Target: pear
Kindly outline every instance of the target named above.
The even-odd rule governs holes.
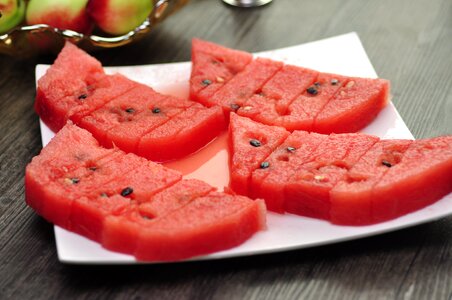
[[[100,29],[107,33],[114,35],[119,35],[124,34],[134,29],[142,23],[149,15],[152,11],[153,7],[153,0],[130,0],[126,1],[122,0],[91,0],[88,5],[88,12]]]
[[[23,0],[0,0],[0,34],[8,31],[16,26],[21,23],[24,18],[25,14],[25,4]]]
[[[86,34],[92,27],[86,8],[89,0],[31,0],[29,1],[26,13],[26,20],[28,25],[37,24],[47,24],[53,27],[61,29],[68,29]]]

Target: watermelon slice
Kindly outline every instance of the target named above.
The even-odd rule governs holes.
[[[234,191],[243,195],[247,195],[249,183],[252,172],[258,168],[267,168],[266,164],[262,164],[264,160],[289,134],[285,129],[278,127],[267,126],[250,121],[249,119],[240,117],[232,112],[229,128],[230,173],[231,183],[230,185]]]
[[[197,103],[169,96],[165,96],[156,92],[149,87],[137,83],[133,89],[107,103],[103,106],[82,118],[78,124],[81,127],[90,131],[101,144],[106,147],[111,147],[114,145],[127,152],[136,152],[140,140],[144,135],[163,124],[167,122],[173,117],[183,112],[184,110]]]
[[[348,77],[335,74],[322,73],[300,67],[287,65],[283,66],[280,62],[257,58],[246,66],[243,70],[233,75],[229,74],[227,84],[214,84],[207,96],[201,94],[206,89],[200,89],[200,79],[195,77],[193,73],[190,82],[191,98],[209,106],[218,105],[222,107],[226,114],[231,110],[264,124],[281,126],[290,131],[297,130],[315,131],[320,133],[345,132],[354,132],[366,126],[372,121],[388,102],[389,88],[389,82],[382,79],[371,79]],[[209,67],[209,78],[222,78],[222,70]],[[193,66],[199,73],[200,63],[193,61]],[[233,49],[229,49],[229,54],[234,55]],[[240,52],[238,56],[243,57],[244,53]],[[200,41],[196,41],[195,49]]]
[[[236,74],[243,70],[252,60],[252,55],[246,52],[226,48],[219,45],[198,39],[192,39],[192,68],[190,80],[190,98],[196,100],[203,104],[208,106],[209,100],[215,92],[219,89]]]
[[[265,160],[268,164],[268,168],[264,169],[255,169],[252,173],[252,177],[250,185],[251,189],[251,196],[254,198],[265,198],[268,209],[280,213],[285,212],[284,203],[284,188],[288,181],[297,171],[292,167],[303,163],[311,158],[311,154],[327,137],[324,135],[302,131],[296,131],[287,137],[285,141],[276,148]]]
[[[452,136],[417,141],[397,140],[380,140],[376,137],[359,133],[326,135],[295,131],[268,152],[267,157],[253,156],[239,147],[233,148],[230,172],[231,181],[230,186],[238,193],[251,191],[251,195],[256,198],[262,198],[266,201],[268,209],[278,212],[288,212],[300,215],[325,219],[337,224],[356,225],[370,224],[395,218],[426,206],[438,200],[452,191]],[[231,124],[237,123],[241,126],[230,126],[231,136],[242,134],[242,128],[252,128],[253,132],[264,132],[267,136],[272,137],[280,132],[281,127],[264,125],[243,117],[232,115]],[[246,160],[246,174],[251,173],[251,180],[244,181],[241,177],[233,176]],[[257,167],[264,161],[266,168]]]
[[[233,247],[242,243],[258,231],[265,228],[265,206],[262,201],[253,201],[248,198],[214,191],[213,187],[197,180],[182,180],[180,173],[132,154],[127,154],[117,149],[103,149],[91,134],[69,122],[27,167],[25,176],[26,200],[29,205],[50,222],[76,232],[101,243],[105,247],[109,249],[135,255],[139,260],[179,260]]]
[[[98,61],[81,50],[71,43],[67,43],[58,56],[54,63],[52,68],[47,71],[45,76],[38,80],[37,97],[36,95],[35,109],[44,121],[53,131],[57,131],[63,127],[67,120],[67,115],[72,105],[65,104],[69,99],[60,104],[58,100],[78,95],[73,101],[75,101],[86,92],[89,86],[105,76],[101,65]]]
[[[265,228],[265,207],[262,200],[252,201],[245,197],[213,192],[205,196],[195,199],[181,209],[172,212],[163,217],[158,219],[149,227],[139,231],[139,237],[135,255],[138,259],[147,260],[175,260],[181,257],[190,257],[230,248],[239,245],[252,236],[255,232]]]
[[[117,147],[126,152],[136,153],[157,161],[173,160],[193,153],[211,141],[227,126],[220,108],[207,108],[196,102],[186,100],[160,94],[149,87],[130,80],[121,75],[105,75],[99,62],[68,42],[55,62],[38,82],[38,91],[35,106],[36,110],[43,120],[52,130],[57,131],[69,120],[91,132],[104,147]],[[235,70],[235,53],[232,60],[227,59],[226,65],[230,70]],[[68,86],[64,85],[67,80]]]
[[[373,221],[377,222],[390,219],[419,209],[428,205],[434,202],[450,192],[452,188],[452,136],[446,136],[425,140],[418,140],[413,142],[408,148],[402,157],[399,163],[393,166],[388,166],[389,170],[385,173],[372,190],[372,205]]]
[[[336,132],[336,133],[357,131],[370,123],[383,108],[386,104],[388,100],[389,88],[389,82],[385,80],[379,79],[350,78],[328,102],[323,108],[315,117],[313,128],[316,132],[325,133]]]
[[[285,211],[292,213],[316,218],[329,219],[330,209],[330,191],[338,182],[344,179],[348,171],[359,159],[364,154],[378,141],[378,137],[360,134],[332,134],[311,153],[311,159],[300,164],[296,164],[297,170],[289,180],[285,187]]]
[[[87,132],[80,129],[70,122],[66,127],[62,129],[59,135],[54,137],[47,147],[42,150],[41,155],[34,158],[31,164],[27,168],[25,182],[28,188],[26,190],[26,198],[27,204],[37,211],[39,214],[43,214],[43,204],[42,199],[39,195],[44,193],[43,187],[49,186],[47,190],[48,194],[47,198],[51,199],[54,197],[55,202],[59,202],[58,195],[54,196],[56,192],[56,188],[52,189],[50,186],[57,178],[74,178],[68,175],[76,170],[89,168],[93,162],[97,161],[105,157],[113,155],[116,151],[115,149],[104,149],[100,148],[98,142]],[[44,170],[38,167],[42,165],[47,166]],[[71,147],[66,146],[71,144]]]
[[[166,161],[181,158],[201,148],[219,135],[227,125],[221,108],[218,107],[206,108],[196,103],[165,123],[144,135],[140,139],[136,153],[154,161]]]
[[[218,105],[222,107],[227,117],[230,111],[235,111],[243,105],[247,99],[256,94],[260,94],[264,85],[270,78],[274,76],[277,71],[282,68],[283,64],[280,62],[273,61],[268,59],[258,58],[249,64],[243,71],[239,73],[230,80],[220,89],[209,98],[208,106]]]
[[[394,166],[399,163],[404,153],[412,142],[409,140],[382,140],[374,144],[349,171],[346,175],[346,179],[339,182],[330,192],[331,206],[331,216],[332,222],[337,223],[354,224],[359,225],[368,222],[373,219],[372,214],[372,192],[373,188],[385,173],[389,170],[388,165]]]

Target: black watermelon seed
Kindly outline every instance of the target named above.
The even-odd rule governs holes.
[[[211,80],[205,79],[201,81],[202,85],[207,86],[211,84],[213,82],[209,81]]]
[[[261,169],[265,169],[269,167],[270,165],[270,163],[266,161],[265,161],[261,163],[260,166]]]
[[[314,86],[312,86],[308,88],[307,91],[309,94],[313,95],[317,95],[318,93],[318,91],[316,87]]]
[[[287,151],[292,153],[293,152],[297,149],[295,148],[290,146],[286,148]]]
[[[383,165],[387,167],[392,167],[392,164],[385,160],[383,160],[382,162],[382,166]]]
[[[90,169],[88,170],[95,171],[97,170],[97,167],[93,166],[92,166],[88,168]]]
[[[78,178],[72,178],[70,179],[72,183],[72,184],[76,184],[80,182],[80,179]]]
[[[315,82],[314,85],[318,87],[320,87],[321,83],[319,82]]]
[[[230,105],[230,106],[233,111],[237,111],[240,107],[240,105],[233,103],[231,104]]]
[[[78,97],[79,100],[83,100],[87,98],[89,96],[86,94],[82,94],[79,96]]]
[[[332,79],[331,82],[332,85],[337,85],[339,82],[339,80],[337,79]]]
[[[121,196],[125,197],[133,193],[133,189],[131,187],[127,187],[123,189],[120,194],[121,194]]]
[[[261,142],[255,139],[251,139],[253,140],[250,140],[250,144],[255,147],[259,147],[261,146]]]
[[[153,108],[152,111],[152,113],[157,114],[161,112],[160,108]]]
[[[136,111],[132,108],[128,108],[124,110],[128,113],[133,113]]]

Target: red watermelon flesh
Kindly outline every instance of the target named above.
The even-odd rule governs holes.
[[[297,130],[315,131],[321,133],[344,132],[354,132],[368,125],[377,115],[387,103],[389,92],[389,84],[387,80],[355,78],[319,72],[292,66],[285,66],[273,76],[268,77],[262,87],[256,76],[264,75],[264,68],[256,62],[263,59],[258,58],[246,66],[244,70],[236,74],[219,90],[215,84],[215,92],[208,95],[201,100],[197,98],[200,81],[190,82],[193,99],[209,106],[218,105],[222,106],[226,114],[230,111],[235,111],[239,114],[268,125],[275,125],[283,127],[290,131]],[[214,78],[221,71],[210,68],[210,77]],[[267,61],[265,65],[277,65],[275,61]],[[306,82],[310,86],[305,86]],[[342,87],[347,83],[347,87]]]
[[[192,68],[190,80],[190,98],[208,106],[210,97],[236,74],[243,70],[246,65],[250,63],[252,59],[252,55],[246,52],[230,49],[205,41],[198,39],[192,39]]]
[[[218,105],[222,107],[226,115],[228,115],[230,111],[235,111],[244,104],[246,100],[256,94],[261,93],[261,89],[263,86],[283,65],[282,63],[262,58],[258,58],[245,67],[246,68],[235,76],[213,95],[209,100],[208,106]]]
[[[107,156],[91,163],[89,167],[82,167],[70,172],[65,173],[63,177],[55,178],[46,184],[40,183],[39,179],[31,178],[34,174],[30,171],[30,182],[37,181],[30,186],[37,186],[41,190],[35,191],[42,202],[39,213],[45,218],[55,224],[63,227],[72,230],[70,218],[73,202],[80,197],[89,196],[96,196],[100,195],[99,188],[118,177],[123,175],[129,172],[138,165],[138,160],[131,161],[121,153],[113,151],[112,155]],[[46,166],[37,166],[42,170]],[[96,168],[93,172],[94,167]]]
[[[47,104],[49,102],[53,104],[59,104],[59,100],[66,97],[70,97],[84,90],[90,85],[102,78],[104,74],[101,64],[95,59],[76,47],[72,43],[67,42],[55,61],[53,66],[47,70],[46,75],[38,80],[37,97],[36,95],[35,109],[41,117],[52,130],[57,131],[66,123],[67,118],[66,113],[68,108],[60,105],[54,111],[48,109],[53,107]]]
[[[156,219],[152,225],[140,231],[135,255],[138,259],[147,260],[175,260],[184,257],[191,257],[234,247],[249,239],[253,233],[265,227],[264,213],[265,207],[262,200],[252,201],[242,196],[235,196],[217,192],[213,192],[208,195],[194,200],[179,210],[174,211],[161,218]]]
[[[174,184],[182,179],[181,174],[173,170],[166,168],[159,164],[154,163],[142,158],[134,160],[137,162],[132,171],[125,173],[111,181],[99,187],[98,189],[108,196],[119,194],[129,198],[139,203],[149,201],[152,196]],[[130,161],[131,153],[129,157],[125,156],[124,157],[126,161]],[[121,176],[125,174],[128,176]]]
[[[150,226],[155,220],[146,216],[141,214],[138,209],[138,206],[134,204],[123,214],[117,216],[113,215],[109,215],[104,218],[102,232],[101,243],[103,247],[110,250],[127,254],[133,254],[137,247],[140,232],[145,228]]]
[[[309,133],[304,131],[295,131],[287,137],[285,141],[268,156],[265,160],[270,166],[265,169],[257,169],[253,171],[250,184],[251,194],[253,198],[260,198],[265,199],[266,205],[269,210],[280,213],[284,213],[284,187],[298,169],[293,167],[299,165],[310,159],[312,153],[328,136],[313,133]]]
[[[75,95],[75,101],[74,96],[69,100],[76,103],[72,103],[73,107],[69,109],[68,117],[77,124],[82,117],[101,107],[113,99],[121,95],[136,86],[137,83],[119,74],[115,74],[113,75],[105,76],[103,79],[98,81],[91,86],[87,87],[87,90],[80,94]]]
[[[127,152],[135,152],[139,141],[141,137],[155,128],[167,122],[172,117],[178,114],[195,103],[193,102],[163,95],[156,92],[151,88],[137,83],[136,87],[101,107],[80,120],[79,125],[93,133],[96,138],[103,145],[107,147],[114,145]]]
[[[38,196],[42,186],[46,186],[56,179],[64,177],[69,173],[80,168],[87,168],[92,162],[112,154],[117,150],[109,149],[110,150],[99,148],[98,142],[92,138],[92,135],[70,123],[61,131],[59,135],[55,136],[41,152],[41,154],[33,159],[33,163],[27,166],[25,181],[28,188],[26,190],[26,197],[27,203],[39,213],[41,213],[43,202]],[[47,167],[45,169],[41,168],[42,164]]]
[[[278,120],[279,123],[290,130],[298,129],[319,132],[312,126],[315,118],[323,108],[338,91],[341,87],[346,79],[346,77],[335,74],[320,73],[317,78],[314,84],[309,87],[298,97],[292,101],[281,115]]]
[[[34,199],[27,199],[28,204],[38,198],[43,204],[40,214],[56,224],[84,235],[89,238],[102,242],[107,248],[132,254],[136,251],[138,259],[156,259],[161,260],[180,259],[228,248],[241,243],[257,231],[264,228],[265,208],[260,201],[255,202],[247,198],[223,193],[210,193],[214,188],[195,180],[190,180],[183,183],[177,183],[181,177],[179,173],[165,168],[135,155],[116,150],[107,150],[110,154],[90,161],[58,177],[48,177],[47,181],[40,178],[39,170],[44,173],[48,170],[46,162],[51,160],[57,170],[59,157],[65,157],[72,151],[68,144],[73,142],[80,132],[82,137],[78,140],[85,139],[86,153],[97,146],[93,137],[89,142],[89,134],[73,125],[68,123],[50,144],[50,150],[43,150],[43,156],[33,160],[27,168],[26,175],[26,197],[32,195]],[[164,254],[158,251],[166,246],[177,249]],[[151,210],[156,218],[151,218],[150,214],[140,213],[140,207],[143,203],[142,211]],[[164,237],[162,229],[167,230],[168,237]],[[47,159],[51,154],[56,154],[54,159]],[[165,246],[159,243],[165,240],[169,242]],[[155,235],[155,240],[148,239]],[[191,240],[186,242],[188,236]],[[59,160],[64,163],[64,159]]]
[[[340,90],[331,99],[315,118],[313,130],[320,133],[325,133],[336,132],[336,133],[357,131],[370,123],[388,102],[389,84],[388,80],[378,79],[356,78],[350,78]]]
[[[446,136],[425,140],[417,140],[412,143],[404,154],[400,162],[388,170],[374,187],[372,191],[372,205],[373,221],[378,222],[396,217],[417,210],[434,202],[450,192],[452,189],[452,136]]]
[[[318,72],[303,68],[290,65],[286,65],[281,69],[262,87],[261,93],[250,98],[243,105],[237,112],[239,115],[251,117],[254,120],[263,122],[265,124],[280,125],[279,121],[281,114],[285,114],[288,106],[295,98],[306,90],[309,86],[313,84],[318,75]]]
[[[72,203],[71,217],[72,225],[71,230],[98,241],[103,228],[102,225],[106,216],[111,215],[118,215],[129,210],[132,201],[136,203],[148,201],[152,198],[152,196],[181,180],[181,174],[177,172],[130,154],[122,156],[124,160],[116,161],[111,161],[108,165],[116,165],[114,169],[124,171],[123,173],[116,172],[105,178],[100,178],[106,181],[98,186],[94,193],[85,190],[82,194],[89,198],[82,201],[77,199]],[[123,170],[122,164],[128,161],[133,168],[131,171]],[[95,182],[99,182],[94,178],[87,178]]]
[[[73,120],[76,124],[83,117],[109,101],[130,89],[136,84],[122,75],[117,74],[110,76],[105,76],[101,79],[87,86],[71,95],[58,99],[48,99],[43,91],[39,91],[36,100],[37,112],[46,124],[55,132],[62,128],[68,119]],[[54,119],[59,121],[54,121]]]
[[[219,107],[206,108],[196,103],[181,113],[175,116],[170,120],[146,134],[140,139],[136,153],[142,156],[155,161],[166,161],[183,157],[194,152],[219,135],[226,125],[222,111]]]
[[[345,225],[358,225],[371,224],[391,219],[424,207],[438,200],[452,191],[452,136],[417,141],[401,140],[385,140],[379,141],[378,137],[362,134],[337,134],[325,135],[295,131],[265,158],[266,169],[255,168],[252,172],[251,180],[243,184],[242,190],[250,189],[252,197],[261,197],[266,201],[269,209],[279,212],[287,212],[329,220],[333,223]],[[267,135],[271,135],[271,131],[279,127],[270,127],[232,114],[231,125],[236,117],[254,124],[253,132],[259,132],[260,128],[268,129]],[[253,157],[245,152],[235,151],[236,166],[246,159],[239,156]],[[235,188],[234,165],[230,165],[231,187],[240,194],[240,189]],[[230,135],[239,134],[241,129],[247,127],[243,125],[234,127],[230,126]],[[262,162],[255,159],[248,164]],[[289,144],[296,145],[288,151]]]
[[[120,216],[110,216],[105,219],[102,240],[103,247],[111,250],[126,253],[133,253],[138,260],[159,261],[178,260],[215,251],[226,249],[238,245],[247,239],[256,231],[265,228],[265,207],[262,201],[251,201],[245,197],[229,195],[224,193],[212,192],[205,196],[194,199],[181,208],[168,212],[161,217],[151,218],[137,208],[130,209],[127,213]]]
[[[289,134],[284,128],[273,126],[264,125],[253,121],[247,118],[241,117],[233,113],[231,116],[229,127],[230,177],[230,186],[235,192],[244,195],[248,195],[248,190],[250,178],[253,171],[259,168],[264,159],[280,144],[284,141]]]
[[[378,141],[378,138],[373,136],[360,134],[343,134],[339,135],[331,134],[311,155],[311,160],[302,164],[297,164],[297,169],[295,174],[289,181],[285,189],[285,208],[287,212],[312,217],[324,219],[329,219],[330,211],[330,191],[339,181],[344,179],[348,171],[359,159],[363,155]]]
[[[185,180],[184,179],[171,186],[155,195],[139,205],[139,210],[140,214],[151,218],[161,217],[186,205],[195,199],[206,195],[216,189],[200,180],[192,179]]]
[[[386,164],[393,166],[399,163],[402,158],[404,153],[412,142],[409,140],[380,140],[369,149],[348,172],[345,179],[339,182],[330,192],[331,210],[330,212],[331,222],[338,224],[358,225],[362,225],[373,222],[372,211],[372,189],[389,169]]]
[[[85,197],[79,198],[72,203],[70,218],[71,225],[69,229],[88,238],[97,242],[101,242],[104,226],[105,219],[110,216],[116,216],[126,214],[131,208],[131,202],[130,198],[123,197],[119,194],[115,194],[111,196],[101,195],[89,198]]]
[[[130,80],[121,75],[105,75],[101,69],[102,73],[91,71],[90,64],[100,65],[96,60],[80,50],[72,51],[73,45],[67,44],[61,56],[65,59],[57,59],[57,61],[40,81],[44,82],[42,89],[38,89],[39,94],[36,103],[37,111],[46,123],[55,131],[59,130],[68,119],[93,133],[103,146],[110,147],[117,147],[124,151],[134,153],[138,152],[157,161],[162,161],[180,158],[196,151],[216,137],[226,126],[224,116],[220,115],[221,108],[205,108],[194,102],[160,94],[146,86]],[[75,60],[78,64],[74,71],[85,69],[93,73],[83,73],[74,77],[80,85],[68,88],[64,93],[54,94],[51,90],[51,86],[62,84],[70,74],[58,71],[71,68]],[[236,60],[235,56],[231,54],[231,59],[227,59],[226,65],[232,70],[240,65]],[[150,149],[144,149],[141,145],[147,145]],[[68,51],[72,56],[68,59]],[[184,116],[177,117],[178,113]]]

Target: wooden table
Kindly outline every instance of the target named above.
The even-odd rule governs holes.
[[[1,162],[0,197],[0,299],[120,298],[125,299],[295,299],[452,299],[452,217],[388,234],[327,246],[288,252],[216,261],[142,266],[78,266],[61,264],[57,258],[52,227],[24,204],[24,168],[34,155],[39,153],[41,146],[38,118],[32,109],[35,92],[34,71],[36,63],[52,63],[52,56],[21,60],[0,56],[0,158]],[[190,40],[194,36],[253,52],[299,44],[353,31],[358,33],[378,74],[392,81],[393,101],[415,137],[423,138],[452,133],[452,1],[391,0],[311,1],[275,0],[271,5],[255,9],[232,8],[214,0],[194,1],[156,28],[146,39],[134,45],[95,54],[106,65],[132,65],[184,61],[190,59]]]

